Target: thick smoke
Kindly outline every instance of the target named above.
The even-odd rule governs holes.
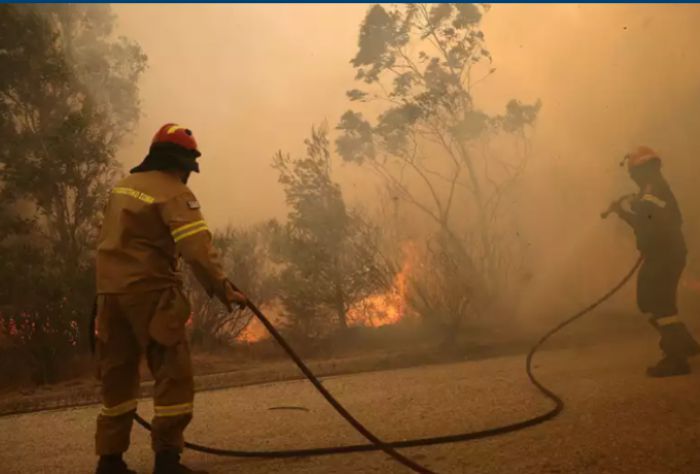
[[[526,250],[529,274],[517,295],[522,314],[549,313],[576,306],[602,292],[627,270],[636,257],[631,232],[613,218],[602,222],[598,215],[612,199],[635,189],[618,163],[629,147],[644,143],[658,150],[664,160],[664,171],[681,204],[690,251],[689,276],[700,275],[700,198],[696,180],[700,147],[696,132],[700,123],[700,63],[698,55],[700,8],[693,6],[608,5],[497,5],[484,17],[484,28],[497,71],[477,89],[476,99],[483,108],[497,110],[508,98],[541,99],[543,105],[532,139],[532,157],[516,199],[509,205],[517,211],[518,233]],[[216,225],[245,223],[285,214],[283,198],[269,159],[278,148],[298,152],[312,124],[327,119],[332,127],[348,106],[344,92],[353,86],[353,72],[348,62],[355,52],[358,30],[367,5],[296,6],[203,6],[115,5],[122,33],[140,42],[149,57],[149,68],[142,85],[144,112],[141,128],[121,154],[125,167],[140,160],[153,131],[165,121],[178,120],[194,130],[204,151],[202,175],[192,180],[209,219]],[[366,205],[376,197],[356,170],[338,166],[336,171],[350,196]],[[630,297],[617,299],[625,308],[632,309]]]

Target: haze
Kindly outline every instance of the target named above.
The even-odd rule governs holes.
[[[534,305],[552,284],[575,286],[581,298],[608,285],[634,260],[634,243],[628,230],[620,222],[600,221],[598,214],[612,199],[634,188],[618,163],[628,148],[641,143],[657,148],[664,160],[664,171],[683,208],[690,251],[690,276],[697,267],[698,201],[696,156],[700,150],[697,134],[700,114],[700,63],[697,56],[699,7],[693,6],[608,5],[494,5],[483,22],[496,73],[481,84],[475,98],[485,109],[497,111],[510,96],[529,101],[541,99],[543,106],[532,136],[533,154],[524,179],[524,189],[510,205],[517,206],[521,230],[531,250],[535,279],[523,305]],[[202,173],[191,181],[213,226],[251,223],[286,214],[283,196],[270,162],[276,149],[300,153],[311,126],[327,120],[332,129],[349,104],[344,92],[353,87],[354,72],[349,63],[356,51],[358,30],[368,5],[115,5],[119,33],[139,41],[150,61],[141,85],[143,117],[135,137],[118,154],[126,169],[142,159],[153,131],[168,120],[185,124],[195,132],[203,152]],[[365,175],[348,165],[335,167],[346,194],[355,202],[370,203],[374,198],[363,184]]]

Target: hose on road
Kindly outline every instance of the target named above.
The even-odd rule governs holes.
[[[398,453],[395,449],[424,446],[482,439],[513,432],[538,425],[554,418],[562,412],[564,405],[562,398],[545,386],[534,376],[532,365],[534,356],[545,342],[564,328],[592,311],[614,295],[629,282],[643,261],[641,256],[628,273],[609,291],[589,305],[566,319],[543,335],[537,343],[532,346],[527,355],[525,367],[528,378],[542,395],[553,402],[553,407],[546,412],[518,422],[482,430],[441,436],[420,438],[393,442],[383,442],[375,436],[348,412],[329,392],[261,312],[251,303],[250,308],[270,333],[284,349],[306,377],[339,414],[344,418],[359,432],[369,440],[371,444],[360,444],[330,447],[318,447],[290,450],[262,451],[248,451],[216,448],[189,442],[184,443],[187,449],[220,456],[255,458],[279,458],[316,456],[376,451],[381,450],[415,472],[426,473],[433,472]],[[135,419],[140,425],[149,430],[152,426],[145,420],[135,413]]]

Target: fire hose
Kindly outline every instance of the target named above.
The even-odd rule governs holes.
[[[561,397],[541,383],[535,376],[532,369],[533,358],[544,343],[554,335],[593,310],[609,299],[628,283],[643,261],[641,255],[628,273],[609,291],[589,305],[566,319],[545,333],[530,349],[526,357],[525,369],[530,382],[543,396],[553,402],[553,407],[541,414],[513,423],[477,431],[391,442],[384,442],[375,436],[343,407],[323,385],[259,309],[251,302],[248,306],[315,388],[339,414],[371,443],[328,447],[316,447],[292,450],[262,451],[248,451],[217,448],[186,442],[184,447],[196,451],[219,456],[255,458],[280,458],[316,456],[364,452],[381,450],[405,466],[416,472],[427,474],[435,472],[414,462],[396,451],[396,449],[424,446],[482,439],[526,429],[553,419],[561,413],[565,405]],[[135,420],[147,430],[151,430],[150,424],[136,413]]]

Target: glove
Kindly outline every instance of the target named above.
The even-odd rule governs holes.
[[[233,304],[237,305],[241,309],[245,309],[248,305],[248,300],[246,296],[240,291],[230,282],[227,280],[225,283],[226,303],[225,303],[229,311],[233,311]]]
[[[619,200],[612,202],[607,210],[601,213],[600,218],[605,219],[612,213],[619,213],[621,209],[621,204]]]
[[[630,199],[633,195],[626,195],[612,202],[607,210],[601,213],[601,218],[606,219],[609,214],[613,213],[620,214],[622,211],[622,203],[625,201]]]

